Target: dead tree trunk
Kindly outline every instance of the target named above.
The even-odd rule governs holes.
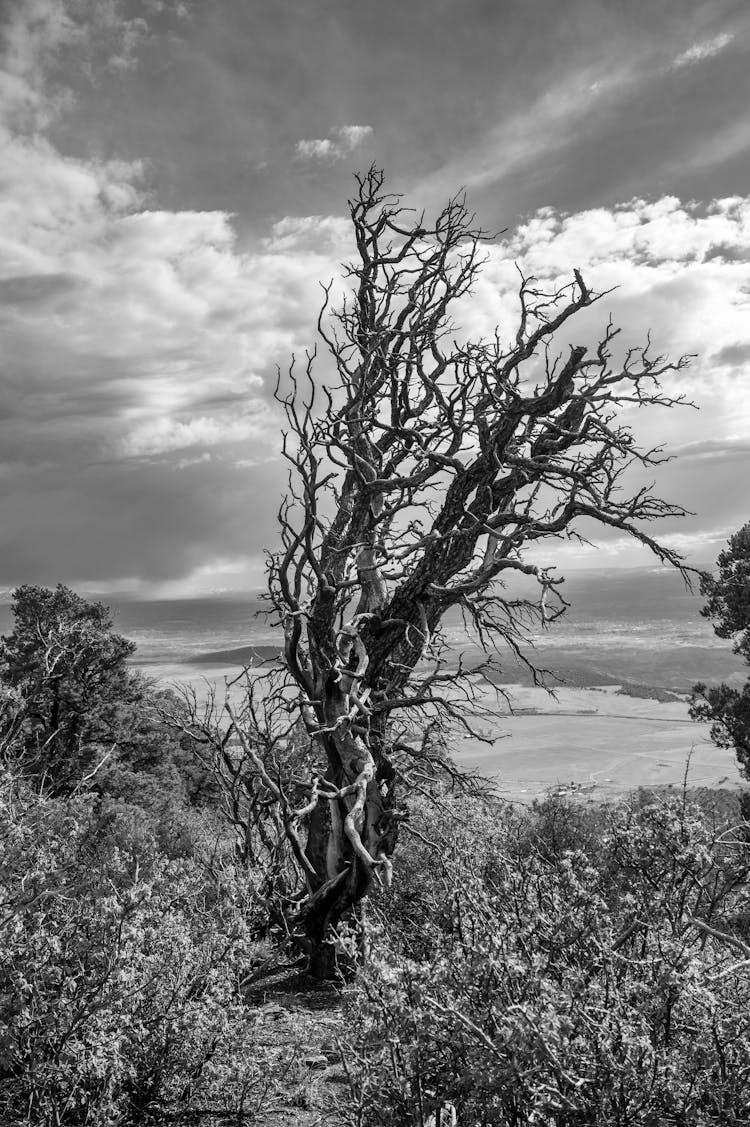
[[[440,625],[448,609],[458,607],[488,655],[508,647],[522,657],[526,628],[553,620],[565,607],[553,569],[528,562],[527,550],[535,544],[578,535],[581,521],[613,527],[643,543],[663,562],[686,571],[677,555],[645,532],[646,522],[684,511],[655,497],[648,487],[627,488],[627,470],[661,462],[661,449],[643,450],[619,414],[629,404],[672,406],[681,399],[661,391],[658,378],[685,365],[649,355],[648,347],[616,351],[617,330],[609,322],[595,347],[572,346],[563,359],[552,352],[556,337],[578,312],[599,300],[575,270],[570,285],[548,293],[531,278],[520,275],[518,323],[506,346],[501,338],[458,345],[449,319],[457,301],[470,293],[486,239],[459,198],[452,200],[431,226],[383,192],[383,175],[371,168],[349,205],[358,257],[348,270],[352,294],[330,319],[326,300],[317,327],[335,365],[335,380],[318,383],[311,354],[301,377],[292,363],[288,383],[276,389],[289,423],[283,451],[290,464],[290,491],[279,513],[282,546],[269,561],[269,598],[286,634],[287,703],[298,710],[319,765],[304,818],[291,821],[307,835],[299,874],[303,885],[289,918],[292,930],[307,944],[312,972],[324,977],[335,972],[334,930],[378,880],[389,881],[397,836],[399,787],[407,795],[413,770],[437,759],[430,741],[436,719],[460,719],[460,695],[470,696],[482,667],[466,668],[445,647]],[[536,580],[536,597],[512,598],[501,581],[519,572]]]

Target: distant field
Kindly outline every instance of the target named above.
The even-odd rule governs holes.
[[[665,568],[572,572],[563,587],[571,608],[550,630],[534,635],[535,648],[528,654],[537,666],[549,668],[562,681],[557,704],[542,691],[529,687],[525,670],[506,652],[497,679],[507,690],[513,687],[520,714],[498,717],[491,727],[508,735],[490,748],[474,740],[460,740],[455,747],[459,762],[496,778],[502,793],[527,800],[556,786],[580,785],[584,794],[601,797],[644,785],[680,786],[691,751],[690,784],[736,786],[740,779],[731,752],[718,750],[708,739],[707,727],[689,722],[685,701],[669,699],[670,692],[686,693],[696,681],[743,683],[748,671],[727,642],[716,638],[709,623],[700,615],[701,598],[686,591],[679,577]],[[225,678],[235,679],[243,664],[270,657],[281,649],[280,631],[260,615],[257,599],[232,597],[148,602],[133,600],[113,601],[116,627],[139,644],[132,664],[162,684],[189,682],[201,697],[215,686],[223,695]],[[461,617],[456,612],[446,619],[446,632],[453,648],[479,659],[476,641],[468,637]],[[637,696],[619,696],[590,687],[629,683]],[[12,628],[10,606],[0,604],[0,634]]]
[[[500,793],[517,800],[538,797],[551,788],[573,785],[595,798],[618,795],[640,786],[681,786],[689,758],[688,778],[690,786],[740,786],[741,779],[732,752],[717,748],[708,737],[709,725],[690,722],[684,701],[664,703],[648,699],[617,695],[613,689],[559,689],[556,702],[543,690],[517,686],[513,690],[514,706],[525,711],[498,718],[497,732],[507,734],[491,747],[469,738],[456,741],[456,758],[459,764],[495,779]]]
[[[570,685],[583,687],[605,683],[619,684],[628,682],[685,693],[698,681],[713,683],[724,681],[738,686],[744,682],[747,672],[729,646],[681,644],[673,645],[659,644],[658,628],[654,628],[654,643],[648,646],[629,644],[628,638],[607,639],[608,644],[593,644],[591,639],[576,646],[548,644],[544,638],[530,656],[538,667],[551,670],[559,680]],[[504,683],[528,682],[528,677],[514,661],[507,660],[498,680]]]

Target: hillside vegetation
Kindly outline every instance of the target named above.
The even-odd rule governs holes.
[[[523,1125],[741,1124],[750,1116],[750,852],[737,796],[727,793],[637,794],[617,805],[582,807],[557,799],[521,809],[427,781],[401,813],[398,878],[337,931],[340,982],[315,989],[270,907],[283,891],[269,861],[240,852],[217,778],[172,722],[180,703],[156,692],[130,671],[105,608],[82,601],[65,589],[24,588],[16,596],[16,629],[1,645],[3,762],[0,784],[0,1122],[9,1127],[129,1127],[141,1124],[426,1124]]]

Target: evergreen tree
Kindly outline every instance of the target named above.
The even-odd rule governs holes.
[[[727,547],[718,557],[718,576],[704,575],[701,582],[701,592],[708,600],[701,612],[712,621],[714,630],[719,637],[733,640],[733,651],[750,666],[750,522],[732,536]],[[711,737],[719,747],[735,747],[740,771],[750,779],[750,677],[739,690],[725,683],[709,688],[702,682],[694,686],[690,715],[695,719],[712,722]]]
[[[54,792],[70,790],[108,749],[108,744],[116,741],[123,713],[138,694],[138,682],[126,664],[136,644],[114,632],[110,610],[101,603],[85,600],[60,583],[54,590],[34,585],[22,585],[13,593],[14,630],[0,640],[0,679],[16,698],[21,720],[17,741],[23,772]]]

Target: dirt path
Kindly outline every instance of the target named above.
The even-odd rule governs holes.
[[[272,970],[252,984],[246,995],[248,1003],[254,1007],[258,1024],[256,1046],[267,1079],[258,1099],[258,1123],[274,1127],[342,1127],[345,1122],[341,1109],[347,1102],[348,1088],[337,1045],[343,1029],[341,992],[334,986],[319,983],[296,971]]]

